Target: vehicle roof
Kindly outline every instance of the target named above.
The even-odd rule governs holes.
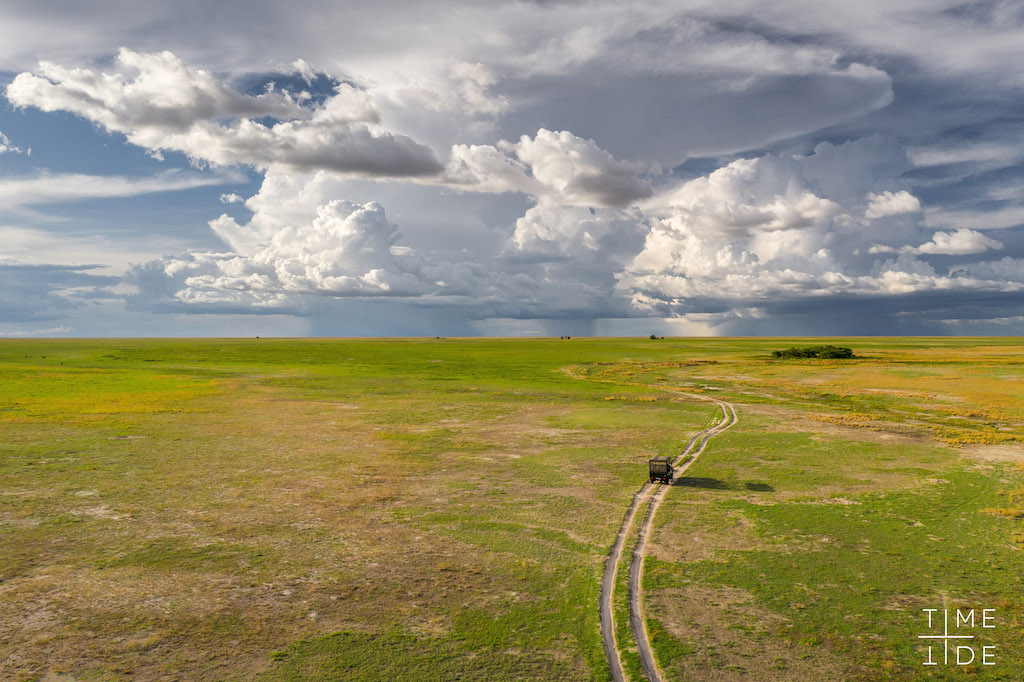
[[[657,461],[661,461],[670,462],[671,458],[668,456],[657,456],[648,461],[652,462]]]

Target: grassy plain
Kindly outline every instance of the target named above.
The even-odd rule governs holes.
[[[0,679],[133,679],[607,679],[598,626],[598,591],[603,560],[651,455],[671,454],[715,417],[718,408],[663,390],[667,387],[719,396],[736,403],[741,422],[713,442],[660,509],[644,587],[656,652],[669,677],[685,679],[876,679],[933,676],[945,679],[1019,679],[1024,676],[1022,555],[1024,547],[1024,348],[1017,339],[829,339],[860,356],[852,360],[772,360],[770,351],[802,343],[795,339],[255,340],[0,341]],[[923,608],[996,608],[997,627],[979,634],[997,651],[995,667],[922,668]]]

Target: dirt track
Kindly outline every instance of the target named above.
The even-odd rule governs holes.
[[[645,676],[653,682],[660,682],[662,678],[652,652],[643,614],[641,589],[643,565],[648,540],[656,511],[670,486],[654,485],[647,481],[634,496],[606,561],[600,595],[600,619],[603,643],[609,667],[615,682],[620,682],[625,679],[614,631],[613,604],[615,582],[622,556],[623,546],[638,513],[646,499],[650,501],[630,563],[629,586],[630,623]],[[687,470],[704,450],[710,438],[738,422],[734,406],[729,403],[704,396],[673,391],[672,392],[714,402],[722,408],[722,420],[691,438],[674,463],[677,476]],[[580,380],[576,375],[566,370],[567,374]]]
[[[629,578],[629,595],[630,623],[645,676],[652,682],[661,682],[662,676],[652,652],[643,612],[642,595],[642,575],[647,543],[657,509],[670,487],[658,484],[656,490],[650,494],[651,501],[632,555]],[[687,470],[706,447],[709,440],[715,435],[734,425],[738,420],[734,406],[726,402],[701,396],[693,396],[701,399],[713,401],[721,407],[723,415],[719,423],[693,437],[676,460],[674,465],[677,476]],[[604,590],[605,580],[602,584],[602,616],[604,611],[605,597]],[[613,596],[610,592],[608,598],[609,605]],[[644,488],[651,488],[653,484],[647,483]],[[631,509],[631,515],[635,515],[635,509]]]

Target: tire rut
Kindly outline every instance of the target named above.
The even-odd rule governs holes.
[[[657,509],[670,486],[661,485],[652,493],[654,486],[648,480],[634,496],[606,561],[601,587],[600,602],[600,622],[603,645],[610,673],[615,682],[625,682],[626,678],[615,634],[614,619],[614,589],[625,542],[644,502],[651,499],[637,541],[631,556],[628,585],[630,626],[636,643],[644,675],[651,682],[661,682],[663,678],[653,654],[643,612],[641,591],[643,567],[647,544]],[[651,387],[700,400],[716,403],[722,409],[722,418],[713,426],[693,436],[673,463],[675,473],[680,474],[687,470],[704,450],[712,437],[736,424],[739,420],[734,406],[727,402],[701,395],[689,393],[662,386]],[[562,372],[574,379],[582,381],[587,380],[567,368],[562,368]]]
[[[661,682],[663,678],[654,656],[644,614],[642,595],[643,566],[648,542],[657,510],[671,486],[660,485],[652,495],[646,516],[640,530],[639,538],[632,554],[629,572],[629,601],[630,625],[637,647],[644,675],[651,682]],[[677,474],[681,474],[693,464],[704,450],[712,437],[734,425],[738,420],[734,406],[726,402],[700,396],[693,396],[706,400],[710,400],[719,405],[722,410],[722,421],[694,437],[673,464]]]

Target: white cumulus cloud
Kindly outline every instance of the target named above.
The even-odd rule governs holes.
[[[868,252],[873,254],[884,253],[947,255],[971,255],[983,253],[990,250],[1001,250],[1004,244],[977,231],[966,228],[960,228],[953,231],[937,231],[932,235],[932,239],[918,246],[903,246],[898,248],[880,245],[872,245]]]
[[[256,209],[255,226],[239,225],[225,215],[212,224],[215,230],[229,223],[241,251],[233,253],[194,253],[158,259],[132,269],[127,279],[140,290],[133,300],[139,305],[150,308],[269,311],[297,311],[311,305],[311,298],[410,298],[429,303],[449,300],[452,304],[469,297],[475,305],[502,304],[532,283],[528,278],[499,274],[473,262],[447,262],[419,254],[398,242],[401,235],[378,202],[361,204],[336,198],[317,207],[312,221],[292,223],[280,222],[287,214],[276,213],[262,214],[259,202],[252,202]]]
[[[504,145],[506,149],[513,150],[518,158],[532,169],[533,178],[553,189],[567,203],[577,205],[618,206],[649,197],[652,193],[650,181],[640,176],[647,170],[643,164],[618,160],[609,153],[599,148],[593,140],[581,138],[567,131],[554,132],[541,128],[533,138],[523,135],[517,143]]]
[[[977,231],[965,228],[961,228],[951,232],[937,231],[933,236],[932,240],[921,245],[915,249],[914,253],[925,254],[967,255],[984,253],[989,250],[998,250],[1004,248],[1002,243]]]
[[[597,210],[542,201],[528,210],[516,223],[512,241],[518,250],[525,253],[571,258],[577,263],[588,260],[602,253],[609,254],[632,255],[642,242],[644,232],[641,213],[636,210],[601,209]]]
[[[605,207],[626,205],[649,197],[653,192],[651,182],[645,175],[659,169],[639,163],[620,160],[598,146],[594,140],[581,138],[568,131],[556,132],[541,128],[534,137],[522,136],[517,142],[501,141],[496,145],[454,145],[444,180],[454,185],[477,191],[499,192],[518,191],[538,197],[550,198],[569,205]]]
[[[876,194],[871,192],[865,197],[869,203],[864,216],[869,219],[874,219],[894,215],[909,213],[916,213],[922,210],[920,202],[917,198],[905,190],[896,192],[886,191]]]
[[[286,92],[271,90],[258,95],[243,95],[204,70],[190,66],[170,52],[140,53],[122,48],[110,73],[84,68],[66,68],[42,61],[34,73],[19,73],[7,87],[7,98],[18,107],[36,107],[45,111],[69,111],[126,136],[130,142],[157,154],[164,151],[180,151],[196,161],[221,165],[242,164],[264,167],[275,164],[298,169],[324,168],[356,175],[398,177],[434,174],[442,169],[431,150],[406,136],[379,129],[377,109],[365,92],[345,83],[337,85],[335,93],[321,105],[305,106]]]
[[[319,207],[315,219],[308,225],[285,227],[276,232],[268,243],[250,256],[227,254],[196,254],[190,259],[170,259],[162,265],[165,274],[180,281],[183,286],[174,295],[184,302],[247,301],[257,305],[275,305],[290,293],[319,293],[343,296],[376,295],[415,295],[424,293],[424,282],[415,274],[402,267],[392,250],[399,235],[395,226],[388,221],[380,204],[358,205],[338,199]]]
[[[881,181],[876,172],[888,154],[875,140],[868,139],[838,146],[822,145],[811,156],[794,158],[769,155],[756,159],[740,160],[654,197],[649,203],[651,227],[642,250],[618,276],[618,288],[640,308],[663,313],[688,309],[704,300],[780,301],[838,295],[857,296],[902,295],[934,291],[974,290],[999,291],[1024,287],[1018,268],[1007,266],[1000,270],[1012,279],[1000,280],[993,269],[969,265],[941,273],[919,255],[972,255],[1003,247],[1001,243],[971,229],[929,233],[931,239],[914,247],[903,246],[926,230],[922,224],[902,221],[901,214],[920,211],[919,202],[905,191],[879,190],[858,195],[849,191],[870,178],[875,185]],[[865,210],[862,201],[867,200],[870,223],[852,218]],[[879,262],[877,254],[893,253],[899,256]],[[881,238],[897,246],[878,244]]]
[[[190,66],[170,52],[141,53],[122,48],[116,58],[114,71],[104,72],[82,68],[66,68],[47,61],[40,62],[35,73],[19,73],[7,87],[7,96],[16,106],[34,106],[45,111],[70,111],[112,130],[143,140],[164,131],[185,131],[200,121],[226,117],[250,117],[273,116],[279,118],[305,117],[308,113],[286,93],[270,92],[255,96],[242,95],[207,71]]]

